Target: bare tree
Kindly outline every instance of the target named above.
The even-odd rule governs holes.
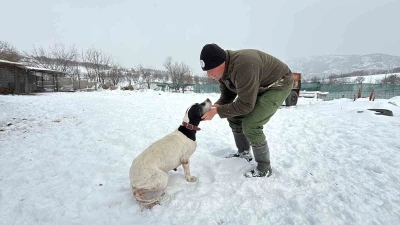
[[[136,68],[136,70],[139,76],[140,83],[144,83],[146,84],[148,89],[150,89],[150,85],[154,80],[154,74],[155,74],[154,70],[148,67],[144,67],[143,65],[139,64]]]
[[[396,67],[392,69],[392,72],[395,73],[399,73],[400,71],[400,67]]]
[[[164,75],[164,80],[165,82],[169,82],[170,78],[170,73],[167,71]]]
[[[334,85],[341,84],[346,84],[350,83],[350,82],[349,78],[345,77],[329,77],[327,83],[328,84]]]
[[[123,79],[124,77],[123,69],[117,64],[116,64],[112,66],[112,67],[108,72],[108,77],[111,81],[114,86],[118,85]]]
[[[154,70],[153,78],[154,80],[152,81],[156,81],[157,80],[159,82],[166,82],[167,80],[166,74],[165,72],[160,70],[156,70],[155,72]]]
[[[84,63],[84,67],[85,67],[90,78],[95,80],[97,82],[104,83],[107,76],[107,72],[110,68],[110,66],[112,62],[111,56],[98,49],[91,47],[82,53],[82,60]]]
[[[365,77],[360,76],[358,77],[354,80],[354,82],[359,84],[363,82],[364,80],[365,82]]]
[[[175,86],[176,91],[178,91],[180,89],[180,85],[183,84],[184,80],[184,70],[182,66],[177,62],[175,62],[172,66],[171,80],[173,85]]]
[[[90,61],[90,53],[89,55],[87,51],[82,50],[81,55],[81,63],[83,67],[84,67],[86,71],[86,75],[88,79],[92,80],[96,80],[95,72],[94,71],[94,67],[92,63]]]
[[[57,69],[57,65],[55,64],[50,52],[44,48],[42,47],[38,47],[33,46],[33,48],[32,52],[24,52],[25,57],[29,60],[28,64],[30,64],[32,66],[44,68],[48,69],[55,70]]]
[[[131,83],[132,81],[137,83],[138,81],[139,83],[140,74],[134,69],[129,69],[126,74],[126,78],[129,82],[129,86],[131,86]]]
[[[327,84],[335,84],[336,83],[336,79],[338,79],[333,75],[329,75],[328,78]]]
[[[328,83],[328,79],[326,74],[325,74],[320,77],[320,81],[318,81],[322,84],[327,84]]]
[[[143,68],[140,64],[141,70],[141,74],[143,83],[146,83],[147,84],[147,88],[150,89],[150,85],[153,80],[153,73],[150,68]]]
[[[193,82],[196,84],[199,84],[200,82],[200,77],[197,75],[196,74],[193,78]]]
[[[189,66],[182,62],[178,65],[179,70],[180,74],[179,72],[178,82],[182,84],[189,84],[193,83],[193,77],[192,79],[193,74],[192,70],[189,67]]]
[[[80,64],[79,62],[75,62],[73,66],[72,77],[73,79],[73,83],[76,79],[78,82],[78,89],[80,89],[80,83],[82,74],[80,68]]]
[[[337,79],[337,84],[347,84],[351,83],[349,78],[347,77],[340,77],[338,78]]]
[[[170,56],[168,56],[164,62],[164,64],[163,64],[167,71],[166,78],[167,81],[170,80],[173,72],[172,57]]]
[[[50,47],[50,56],[54,61],[55,66],[57,71],[60,71],[66,73],[71,74],[75,68],[75,63],[78,59],[78,52],[74,45],[68,48],[66,48],[63,44],[59,43],[55,43],[54,46]]]
[[[5,41],[0,41],[0,59],[15,62],[19,62],[22,58],[18,51],[14,46],[9,43]]]
[[[137,79],[137,83],[143,83],[143,74],[145,69],[144,68],[140,63],[138,66],[136,66],[135,70],[137,74],[136,76],[138,77]]]
[[[208,77],[206,73],[204,75],[199,78],[201,83],[204,84],[218,84],[218,81],[217,81],[213,79]]]
[[[29,53],[25,53],[25,57],[29,60],[28,63],[33,66],[45,68],[58,71],[63,72],[67,74],[73,74],[76,66],[76,62],[78,59],[78,52],[74,45],[68,48],[64,44],[60,43],[56,43],[47,50],[42,47],[37,47],[33,46],[33,50]]]
[[[317,76],[314,76],[311,78],[311,82],[319,82],[320,80],[321,79]]]
[[[380,81],[380,83],[385,84],[395,84],[399,85],[400,83],[400,77],[395,74],[391,75],[390,75],[384,78]]]
[[[184,80],[184,83],[187,84],[193,84],[194,82],[194,77],[192,73],[192,71],[190,71],[186,76]]]
[[[182,63],[174,62],[172,61],[172,57],[168,56],[164,63],[164,67],[167,69],[168,73],[173,85],[174,85],[176,90],[180,90],[178,89],[182,88],[183,93],[186,86],[186,84],[189,84],[193,82],[192,74],[193,74],[190,68],[185,63],[181,62]]]

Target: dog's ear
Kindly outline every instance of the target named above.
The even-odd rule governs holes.
[[[187,113],[188,117],[188,118],[190,121],[192,123],[196,121],[200,121],[202,120],[201,116],[202,118],[202,110],[199,104],[197,103],[193,105],[189,108],[189,109]]]
[[[189,111],[191,107],[189,107],[186,111],[184,116],[183,121],[189,123]]]

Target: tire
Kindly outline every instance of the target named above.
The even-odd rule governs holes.
[[[285,101],[287,107],[288,106],[293,106],[297,105],[298,97],[297,92],[293,90],[292,90],[288,96]]]

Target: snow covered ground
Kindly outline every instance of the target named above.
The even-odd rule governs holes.
[[[246,178],[242,175],[256,164],[242,159],[224,159],[225,155],[236,150],[227,121],[216,116],[213,120],[200,123],[202,130],[197,133],[198,148],[191,158],[191,173],[199,178],[196,183],[185,182],[182,168],[169,172],[170,179],[166,191],[171,197],[169,202],[142,212],[130,193],[128,173],[132,160],[153,142],[177,128],[181,122],[187,107],[208,97],[214,102],[219,96],[215,94],[207,94],[122,91],[104,91],[83,93],[48,93],[35,96],[0,96],[0,224],[202,224],[400,224],[400,97],[372,102],[365,99],[350,100],[344,99],[323,102],[312,99],[299,99],[299,106],[280,109],[264,129],[268,137],[274,174],[268,178]],[[393,117],[375,115],[369,108],[385,108],[393,111]]]

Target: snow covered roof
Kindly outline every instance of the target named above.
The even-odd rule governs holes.
[[[5,60],[0,60],[0,65],[14,65],[21,68],[25,68],[25,66],[21,63],[13,62]]]
[[[24,64],[16,62],[13,62],[5,60],[0,60],[0,65],[7,65],[11,66],[13,65],[22,69],[27,69],[27,70],[40,72],[49,73],[63,74],[65,73],[54,70],[43,68],[35,67],[25,66]]]
[[[44,68],[34,67],[26,66],[26,67],[28,70],[40,72],[51,73],[63,74],[65,73],[54,70]]]
[[[19,68],[28,70],[33,71],[45,73],[61,74],[65,74],[65,73],[57,71],[58,70],[52,70],[44,68],[35,67],[29,66],[25,66],[24,64],[16,62],[13,62],[5,60],[0,59],[0,67],[1,65],[10,66],[15,66]]]

